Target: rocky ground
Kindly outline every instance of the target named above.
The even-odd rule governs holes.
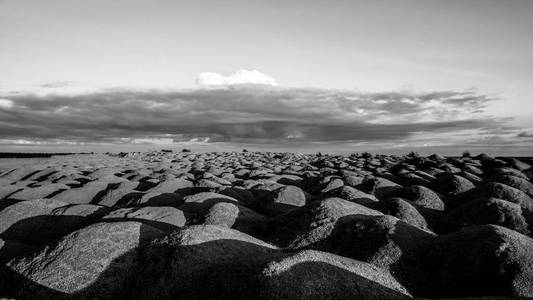
[[[152,152],[124,154],[120,156],[96,155],[74,155],[0,165],[0,297],[46,299],[74,298],[79,299],[110,298],[139,299],[364,299],[451,298],[491,296],[533,297],[533,170],[528,159],[494,158],[484,154],[473,157],[448,158],[437,155],[375,156],[367,153],[341,156],[306,155],[287,153],[193,153]]]

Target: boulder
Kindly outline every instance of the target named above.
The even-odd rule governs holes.
[[[46,168],[45,166],[37,165],[24,165],[19,167],[5,172],[1,174],[0,175],[0,179],[7,181],[12,183],[20,180],[24,180],[28,178],[34,174]]]
[[[174,299],[178,298],[187,299],[229,299],[234,298],[245,299],[249,288],[250,273],[248,271],[254,266],[267,260],[278,252],[277,248],[243,233],[224,226],[208,225],[198,225],[181,228],[164,237],[157,240],[143,248],[140,257],[143,267],[133,285],[131,296],[135,299]]]
[[[409,200],[414,204],[430,209],[441,211],[445,209],[445,204],[437,193],[426,187],[419,185],[414,185],[409,188],[410,193],[409,194]]]
[[[158,207],[131,207],[118,209],[110,212],[101,218],[104,221],[135,221],[144,223],[164,231],[169,231],[184,226],[187,222],[187,214],[177,208],[160,206]]]
[[[9,198],[12,194],[16,193],[16,192],[24,189],[24,186],[16,185],[5,185],[0,187],[0,199]]]
[[[154,187],[148,190],[138,201],[137,205],[150,206],[179,206],[183,197],[180,193],[187,192],[193,188],[193,183],[185,179],[177,178],[173,179],[168,179],[163,181],[159,183]]]
[[[392,197],[401,197],[405,195],[406,191],[402,186],[388,179],[381,177],[376,177],[374,178],[370,178],[365,181],[362,185],[368,185],[370,188],[370,192],[374,195],[379,199],[384,199]]]
[[[53,199],[67,203],[74,204],[82,204],[97,203],[99,198],[104,194],[108,186],[108,183],[102,182],[87,182],[84,186],[77,188],[73,188],[62,192],[52,197]]]
[[[528,176],[519,170],[511,168],[505,167],[502,167],[498,168],[491,169],[486,173],[487,177],[496,178],[507,175],[519,177],[523,179],[528,180]]]
[[[505,175],[503,176],[499,176],[493,179],[496,183],[497,182],[510,186],[519,190],[525,193],[530,197],[533,197],[533,183],[532,183],[528,180],[524,179],[520,177],[509,175]]]
[[[475,188],[475,186],[472,182],[465,178],[457,175],[445,175],[438,177],[434,184],[436,190],[442,194],[451,196],[459,194]]]
[[[319,244],[329,236],[335,227],[337,221],[342,217],[350,215],[382,215],[382,213],[364,206],[338,198],[329,198],[313,202],[305,206],[271,219],[266,224],[265,231],[262,235],[265,239],[277,245],[284,246],[295,249],[305,248],[315,244]]]
[[[139,186],[139,182],[134,182],[129,181],[120,183],[113,187],[106,190],[104,195],[99,199],[98,204],[110,207],[120,207],[131,203],[135,203],[143,196],[142,192],[135,190]]]
[[[406,288],[414,294],[423,293],[425,277],[425,269],[421,268],[424,263],[420,256],[423,251],[434,239],[435,235],[429,232],[408,224],[392,216],[351,215],[341,218],[327,242],[326,249],[330,252],[362,261],[368,262],[390,271]]]
[[[474,225],[450,234],[439,236],[428,248],[424,256],[427,264],[427,278],[426,283],[430,292],[426,297],[462,297],[467,295],[472,297],[493,296],[508,296],[533,297],[533,239],[512,230],[496,225]]]
[[[303,206],[306,204],[307,198],[306,194],[301,188],[294,186],[283,186],[265,195],[260,201],[260,208],[270,215],[276,215],[280,214],[285,213],[295,208]]]
[[[324,252],[307,250],[284,256],[272,261],[255,271],[257,275],[254,277],[256,284],[250,286],[254,289],[248,295],[255,299],[403,299],[411,298],[405,288],[392,276],[386,271],[371,264]]]
[[[343,186],[344,184],[343,180],[339,178],[333,178],[325,184],[325,186],[321,189],[321,193],[325,193],[324,194],[332,191]]]
[[[493,224],[502,226],[514,230],[523,234],[529,234],[528,224],[523,215],[520,205],[500,199],[487,197],[468,202],[448,213],[446,216],[447,232],[455,231],[468,226],[480,224]]]
[[[70,187],[63,184],[58,183],[54,184],[46,184],[41,186],[35,187],[25,187],[24,189],[14,193],[8,197],[12,199],[23,200],[31,200],[35,199],[46,198],[50,196],[58,193],[64,190],[70,189]]]
[[[34,246],[25,244],[17,241],[9,240],[4,240],[0,238],[0,264],[3,264],[8,261],[18,256],[24,255],[28,252],[32,251],[35,247]],[[1,294],[0,292],[0,296],[2,296]]]
[[[243,206],[228,202],[220,202],[213,205],[206,213],[204,217],[203,225],[215,225],[226,226],[248,234],[253,234],[258,226],[263,226],[266,220],[265,216],[261,215],[254,211]]]
[[[125,293],[130,284],[129,280],[138,268],[136,248],[141,245],[161,235],[161,231],[144,224],[136,222],[119,222],[115,223],[98,223],[69,234],[53,244],[47,245],[26,256],[11,260],[7,265],[13,278],[11,288],[17,298],[37,298],[46,299],[57,297],[57,293],[64,297],[89,299],[94,298],[107,298],[122,297]],[[51,294],[50,290],[56,292]]]
[[[341,198],[351,202],[357,203],[363,205],[369,205],[379,200],[375,196],[361,191],[351,186],[346,186],[346,185],[337,189],[332,192],[332,196]]]
[[[525,193],[519,190],[504,184],[492,182],[488,182],[488,183],[463,193],[457,195],[447,200],[447,204],[452,208],[455,208],[473,200],[483,197],[492,197],[508,201],[520,205],[522,209],[529,212],[533,212],[533,199],[531,198]]]
[[[393,216],[409,224],[426,230],[428,229],[428,225],[424,217],[417,209],[417,208],[407,201],[401,198],[390,198],[380,201],[368,206],[371,208],[379,211],[387,215]]]
[[[228,202],[238,204],[239,201],[229,196],[224,195],[212,192],[202,192],[184,197],[183,203],[179,208],[184,211],[191,213],[203,213],[212,206],[217,203],[222,202]]]
[[[0,238],[7,240],[13,240],[29,244],[34,244],[38,245],[50,240],[60,237],[87,224],[87,220],[84,216],[53,215],[53,211],[58,208],[65,207],[68,203],[63,202],[51,199],[37,199],[39,200],[24,201],[13,204],[0,212]]]

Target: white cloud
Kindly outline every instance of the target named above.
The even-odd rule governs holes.
[[[0,108],[12,108],[14,104],[12,103],[14,102],[8,99],[0,99]]]
[[[224,76],[218,73],[212,72],[203,72],[198,76],[196,81],[198,85],[202,86],[211,87],[229,86],[233,85],[246,84],[253,84],[264,85],[277,86],[277,82],[276,79],[266,74],[260,72],[256,70],[247,70],[241,69],[235,73],[227,76]]]
[[[135,138],[130,140],[131,143],[136,144],[145,144],[164,145],[169,145],[173,144],[173,139],[171,138],[150,138],[146,137],[148,138]]]

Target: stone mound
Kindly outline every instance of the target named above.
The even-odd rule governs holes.
[[[53,243],[23,257],[12,260],[7,265],[16,286],[14,290],[16,296],[22,298],[43,298],[72,296],[86,299],[95,297],[104,298],[110,298],[123,295],[129,283],[129,278],[138,266],[137,263],[135,249],[140,245],[149,241],[161,235],[160,231],[149,226],[136,222],[122,222],[120,223],[98,223],[72,233]],[[15,280],[22,276],[24,280]]]
[[[0,160],[0,298],[15,299],[379,299],[419,299],[484,297],[489,300],[509,297],[533,297],[533,229],[533,160],[529,158],[495,157],[486,154],[451,157],[436,154],[425,156],[413,152],[403,156],[365,153],[337,154],[308,154],[244,151],[240,152],[198,152],[167,149],[161,151],[53,156],[41,159]]]
[[[60,237],[89,224],[98,218],[108,210],[104,207],[92,205],[83,205],[81,208],[76,205],[73,206],[66,203],[51,199],[37,199],[39,200],[24,201],[13,204],[0,212],[0,238],[8,240],[13,240],[28,244],[39,245]]]
[[[488,198],[484,197],[467,203],[453,210],[446,215],[446,232],[455,231],[468,226],[482,224],[491,224],[503,226],[526,235],[530,233],[529,226],[521,207],[517,204],[496,198]]]
[[[495,225],[475,225],[463,229],[459,231],[438,237],[429,247],[425,255],[428,271],[428,278],[426,282],[431,291],[432,297],[489,296],[510,296],[533,297],[533,239],[512,230]]]
[[[259,299],[408,299],[410,295],[400,283],[386,271],[370,264],[325,252],[307,250],[288,255],[268,263],[256,272],[255,289]]]

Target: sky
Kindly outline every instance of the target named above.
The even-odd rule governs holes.
[[[113,1],[49,0],[45,1],[0,0],[0,151],[132,151],[162,148],[190,148],[205,151],[256,150],[310,152],[361,152],[404,153],[412,150],[427,153],[459,154],[465,150],[503,155],[533,155],[533,1],[452,0],[328,1],[223,1],[117,0]]]

